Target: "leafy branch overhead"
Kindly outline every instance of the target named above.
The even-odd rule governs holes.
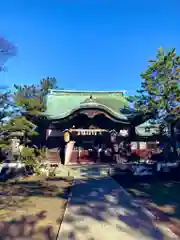
[[[175,49],[173,49],[166,53],[163,48],[159,48],[155,60],[150,60],[149,62],[150,64],[145,72],[141,74],[142,81],[140,90],[137,91],[137,95],[129,98],[130,101],[134,103],[135,108],[139,111],[143,113],[154,113],[154,119],[163,120],[168,117],[175,119],[179,118],[180,88],[179,89],[180,79],[180,56],[178,56]]]

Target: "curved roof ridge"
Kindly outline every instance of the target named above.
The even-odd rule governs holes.
[[[50,92],[51,94],[56,93],[107,93],[105,94],[110,93],[120,93],[124,94],[128,91],[124,90],[69,90],[55,89],[51,89]]]
[[[128,102],[126,98],[123,94],[122,92],[108,91],[96,91],[92,92],[88,91],[84,92],[80,91],[69,91],[69,92],[62,90],[52,90],[52,91],[47,98],[47,103],[46,101],[47,107],[46,112],[49,117],[56,119],[61,119],[68,115],[68,113],[70,113],[80,108],[86,107],[93,107],[97,108],[101,107],[101,109],[108,112],[112,115],[120,120],[128,118],[127,117],[127,113],[121,113],[121,109],[128,108]]]
[[[62,112],[62,113],[57,115],[56,117],[55,115],[55,119],[60,119],[65,118],[71,115],[75,112],[82,109],[83,111],[83,109],[98,108],[96,107],[98,106],[96,106],[92,104],[92,106],[87,106],[85,105],[80,107],[80,106],[73,109],[67,110],[66,112]],[[126,117],[122,115],[121,114],[122,119],[121,117],[120,119],[117,113],[106,106],[100,105],[98,107],[101,111],[102,110],[104,110],[110,113],[110,115],[111,115],[116,118],[118,119],[119,118],[119,121],[122,122],[126,122],[128,121],[127,117]],[[53,116],[49,115],[49,119],[50,118]],[[53,117],[54,119],[54,116]]]

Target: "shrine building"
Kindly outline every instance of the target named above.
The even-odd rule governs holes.
[[[128,106],[129,104],[123,91],[77,91],[51,90],[46,101],[47,106],[46,111],[42,114],[47,118],[46,137],[46,146],[48,159],[56,158],[56,161],[66,165],[71,164],[80,164],[115,163],[121,160],[118,157],[120,146],[122,150],[122,143],[127,143],[131,145],[131,150],[142,149],[148,149],[155,148],[159,132],[158,126],[149,124],[145,116],[141,116]]]

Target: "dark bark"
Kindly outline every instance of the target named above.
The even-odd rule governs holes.
[[[177,156],[176,141],[176,135],[174,130],[175,126],[174,122],[173,124],[172,122],[170,125],[170,142],[173,149],[173,152],[175,156],[176,158]]]

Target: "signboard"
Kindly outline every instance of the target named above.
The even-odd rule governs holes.
[[[69,131],[72,135],[81,136],[101,136],[105,134],[105,133],[109,133],[111,137],[111,138],[116,139],[117,135],[118,137],[120,136],[124,137],[128,136],[128,129],[123,129],[118,132],[117,132],[114,130],[113,130],[109,132],[108,130],[102,129],[70,129]]]
[[[104,135],[102,134],[107,132],[107,130],[101,129],[71,129],[70,131],[71,133],[76,135],[79,136],[97,136]]]

